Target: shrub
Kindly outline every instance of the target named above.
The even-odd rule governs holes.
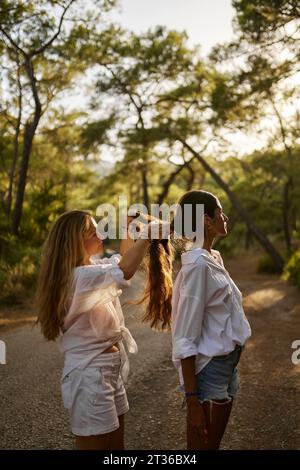
[[[284,269],[283,279],[287,280],[291,280],[300,290],[300,249],[298,249],[291,257],[287,263]]]
[[[273,261],[270,257],[269,255],[263,255],[259,260],[258,262],[257,271],[259,273],[273,274],[277,274],[281,272],[277,269],[279,268],[275,266]]]
[[[32,296],[36,284],[37,274],[39,264],[40,250],[36,248],[21,246],[19,249],[16,245],[7,252],[5,258],[3,255],[0,264],[0,281],[1,285],[0,298],[0,304],[5,305],[21,305]]]

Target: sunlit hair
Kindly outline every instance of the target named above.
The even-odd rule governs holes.
[[[142,297],[138,302],[133,302],[139,304],[148,299],[147,307],[142,321],[149,323],[152,328],[160,330],[167,330],[170,328],[172,305],[172,289],[173,285],[172,274],[173,250],[172,245],[169,239],[155,240],[151,241],[148,255],[144,262],[144,266],[147,278],[146,287]],[[157,220],[153,217],[149,216],[142,216],[150,221]]]
[[[65,213],[60,216],[53,225],[44,244],[43,248],[36,295],[36,301],[38,309],[38,316],[37,323],[40,324],[42,333],[47,340],[55,340],[59,335],[63,322],[65,316],[68,310],[69,304],[70,287],[74,268],[83,264],[85,255],[83,240],[83,235],[89,232],[93,227],[93,220],[90,214],[85,211],[74,210]]]
[[[187,243],[193,241],[188,239],[184,231],[184,205],[189,203],[192,207],[192,232],[196,229],[196,222],[197,204],[204,204],[204,213],[213,218],[215,215],[215,210],[218,206],[218,198],[211,193],[200,190],[194,190],[186,193],[182,196],[178,203],[182,211],[182,238],[178,244],[173,236],[174,228],[174,219],[171,223],[171,239],[152,240],[150,245],[148,258],[144,264],[146,265],[147,279],[146,288],[142,299],[137,302],[139,304],[145,300],[149,300],[146,312],[143,320],[150,323],[151,327],[158,329],[167,329],[170,327],[172,306],[172,289],[173,285],[172,276],[172,267],[174,255],[174,251],[173,244],[178,252],[184,251]],[[149,216],[142,216],[147,218],[150,221],[155,219]]]

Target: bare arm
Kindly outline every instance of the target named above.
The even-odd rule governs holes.
[[[204,411],[202,407],[196,394],[197,392],[197,383],[195,371],[195,356],[191,356],[181,360],[183,378],[184,380],[184,385],[186,394],[192,393],[193,395],[186,395],[187,409],[187,420],[189,425],[193,430],[195,432],[200,432],[205,443],[207,441],[207,431]]]
[[[122,239],[121,240],[119,249],[119,253],[123,256],[127,250],[128,251],[131,247],[133,247],[135,243],[134,239],[129,236],[128,230],[128,226],[133,219],[135,218],[127,216],[127,225],[126,238]]]
[[[195,356],[191,356],[181,360],[182,370],[184,381],[185,388],[185,392],[190,393],[196,393],[197,391],[197,385],[195,371]]]
[[[125,279],[130,279],[134,275],[147,252],[150,244],[152,235],[151,226],[154,222],[152,222],[148,225],[147,223],[146,229],[148,232],[146,239],[142,238],[133,243],[133,247],[129,240],[126,240],[127,243],[122,246],[126,246],[127,250],[124,249],[122,258],[119,264],[120,269],[123,271]],[[164,227],[162,222],[159,222],[159,232],[157,235],[157,229],[154,236],[163,236],[163,229]],[[128,249],[130,245],[132,246]]]
[[[129,248],[124,254],[119,264],[119,268],[123,271],[125,279],[130,279],[134,275],[147,252],[149,247],[150,240],[146,239],[140,239],[135,242],[134,245]]]
[[[135,243],[133,239],[128,236],[127,237],[127,238],[121,240],[119,249],[119,253],[123,256],[129,249],[133,247]]]

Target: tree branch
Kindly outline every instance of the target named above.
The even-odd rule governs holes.
[[[70,0],[66,7],[65,7],[61,16],[57,32],[53,35],[51,39],[42,46],[36,50],[29,53],[29,56],[30,58],[39,54],[40,54],[46,50],[55,40],[59,35],[61,31],[62,24],[66,13],[72,4],[76,0]]]
[[[277,117],[279,122],[281,135],[283,144],[288,155],[291,156],[291,149],[286,140],[286,132],[281,114],[279,112],[276,106],[272,96],[269,93],[269,98],[275,113]]]
[[[141,113],[142,108],[142,104],[138,105],[133,97],[132,93],[129,92],[131,91],[128,91],[127,87],[120,79],[115,73],[108,65],[104,65],[105,68],[110,72],[114,79],[118,82],[122,89],[128,96],[130,100],[134,106],[138,114],[138,122],[140,122],[142,126],[143,128],[144,126],[144,125]],[[140,101],[141,103],[141,98],[137,95]]]
[[[27,55],[25,51],[19,46],[18,45],[10,36],[0,25],[0,31],[7,39],[12,46],[13,46],[14,50],[18,50],[24,57],[27,57]]]

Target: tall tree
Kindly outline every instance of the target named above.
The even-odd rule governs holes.
[[[118,127],[115,135],[122,144],[124,153],[123,164],[131,168],[141,182],[144,205],[149,208],[150,200],[149,188],[151,184],[151,171],[155,162],[168,161],[168,157],[174,157],[177,149],[159,149],[157,145],[161,137],[156,134],[153,125],[161,95],[176,86],[178,82],[184,83],[186,76],[193,70],[194,51],[188,48],[186,35],[173,31],[168,31],[160,26],[139,36],[124,32],[121,40],[112,53],[114,59],[111,64],[102,66],[97,86],[98,102],[103,102],[103,96],[109,96],[117,98],[116,112]],[[177,165],[176,170],[167,176],[163,183],[163,192],[157,199],[161,201],[166,196],[169,187],[179,173],[188,166],[188,162]]]
[[[89,41],[89,35],[98,35],[99,40],[103,11],[110,9],[116,3],[111,0],[94,0],[93,11],[82,0],[63,0],[59,2],[53,0],[29,1],[25,2],[21,0],[5,0],[1,3],[0,18],[0,30],[2,65],[2,71],[6,72],[3,83],[9,96],[1,111],[12,118],[12,126],[14,130],[14,140],[7,192],[4,197],[6,208],[7,217],[10,218],[13,198],[13,188],[18,164],[19,170],[16,180],[16,194],[11,223],[11,231],[14,235],[18,234],[21,220],[28,170],[34,137],[42,117],[53,98],[61,91],[71,86],[73,77],[84,70],[84,61],[77,60]],[[16,89],[18,100],[14,99]],[[19,159],[20,150],[22,154]]]
[[[291,209],[292,205],[291,196],[294,183],[295,163],[292,148],[298,145],[300,134],[298,119],[299,113],[299,90],[295,83],[295,78],[300,70],[299,65],[300,36],[299,32],[300,20],[300,10],[298,1],[274,0],[253,1],[245,0],[234,0],[232,5],[236,8],[237,14],[235,20],[236,32],[238,39],[233,42],[215,50],[211,57],[216,65],[222,60],[222,67],[227,66],[231,71],[233,63],[238,64],[231,76],[230,82],[225,84],[223,88],[224,102],[229,104],[224,116],[224,104],[214,106],[217,115],[227,127],[230,122],[233,129],[236,124],[238,128],[252,129],[254,134],[262,136],[266,145],[274,149],[282,148],[286,154],[289,165],[285,167],[286,172],[281,175],[283,181],[282,198],[282,226],[287,252],[291,252],[292,244],[292,220]],[[237,124],[232,117],[237,109],[244,111]],[[266,127],[266,120],[272,121],[272,126]],[[256,102],[256,110],[248,107]],[[233,102],[232,96],[237,96]]]
[[[180,157],[184,148],[190,153],[190,158],[186,158],[174,171],[170,173],[162,184],[162,191],[157,200],[161,203],[167,192],[169,185],[173,183],[180,171],[189,167],[190,161],[196,159],[226,193],[234,207],[242,219],[251,229],[259,242],[270,255],[279,270],[283,265],[282,258],[265,234],[256,226],[250,214],[223,179],[213,168],[202,154],[213,140],[218,139],[218,128],[228,121],[228,113],[234,113],[236,122],[241,118],[236,111],[245,116],[243,108],[239,107],[239,97],[233,92],[230,102],[224,103],[222,85],[226,85],[227,76],[204,64],[197,56],[186,49],[185,39],[182,35],[159,28],[139,38],[130,35],[127,41],[122,41],[123,49],[119,50],[116,63],[106,68],[106,73],[99,78],[98,89],[102,101],[105,93],[119,97],[118,104],[121,116],[119,136],[122,140],[126,152],[123,164],[131,166],[135,160],[139,166],[132,167],[143,172],[142,177],[149,174],[151,158],[160,147],[160,159],[167,161],[170,155]],[[149,200],[147,191],[148,181],[143,181],[144,204],[148,206]],[[224,114],[221,118],[215,102],[227,106],[223,110]],[[253,114],[258,114],[257,105],[254,101],[251,107]],[[203,148],[202,153],[195,150],[200,144]]]

